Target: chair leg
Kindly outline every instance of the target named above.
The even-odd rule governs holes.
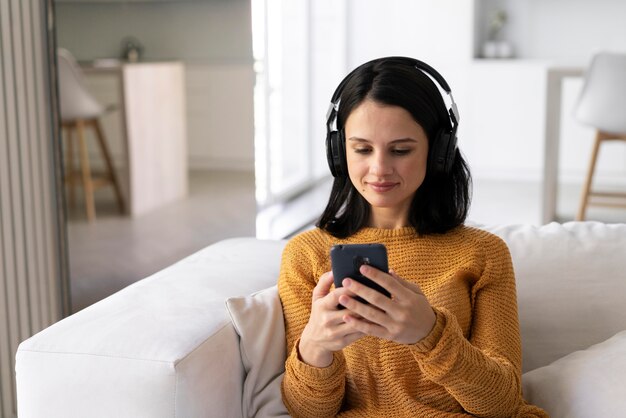
[[[116,195],[118,206],[120,213],[124,214],[125,208],[124,199],[121,190],[120,185],[115,172],[109,150],[104,137],[101,126],[98,120],[94,118],[91,122],[95,130],[97,139],[104,158],[108,173],[107,173],[113,184],[114,190]]]
[[[73,136],[72,134],[74,127],[74,125],[66,125],[65,128],[67,140],[66,141],[66,183],[68,184],[69,188],[68,200],[72,208],[76,208],[76,199],[74,179],[74,175],[75,171],[74,164]]]
[[[88,221],[92,221],[95,220],[95,211],[94,194],[88,153],[85,135],[84,122],[81,120],[77,120],[76,124],[80,153],[80,163],[82,175],[83,187],[85,197],[86,211]]]
[[[604,138],[603,134],[599,130],[596,135],[589,167],[586,179],[583,187],[579,209],[576,218],[577,221],[582,221],[585,219],[586,211],[589,201],[589,196],[591,189],[592,181],[599,152],[600,145]]]

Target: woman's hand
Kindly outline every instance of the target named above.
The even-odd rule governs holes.
[[[352,279],[344,279],[343,288],[349,289],[355,294],[368,301],[370,305],[365,304],[358,301],[346,294],[342,294],[338,301],[350,311],[344,314],[343,320],[352,327],[355,332],[359,332],[404,344],[414,344],[428,335],[435,325],[436,315],[423,293],[417,284],[410,283],[402,279],[392,271],[388,274],[370,266],[364,265],[359,269],[362,274],[388,290],[392,296],[392,299]]]
[[[340,296],[355,295],[350,290],[344,287],[329,291],[334,279],[331,271],[323,274],[313,291],[311,316],[303,331],[298,348],[301,360],[310,365],[317,367],[328,367],[333,361],[333,352],[340,350],[362,337],[363,333],[356,330],[350,325],[346,324],[343,318],[346,314],[346,310],[341,310],[337,308]],[[358,317],[357,313],[352,312],[350,317]]]

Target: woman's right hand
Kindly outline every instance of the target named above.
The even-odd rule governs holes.
[[[298,349],[301,360],[309,365],[322,368],[331,365],[333,358],[333,352],[338,351],[349,345],[366,334],[356,331],[344,321],[344,317],[349,311],[337,309],[339,297],[345,294],[351,296],[355,295],[346,288],[342,287],[330,291],[334,276],[330,270],[322,275],[313,291],[311,314],[309,320],[302,333]]]

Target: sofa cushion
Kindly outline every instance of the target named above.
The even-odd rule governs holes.
[[[623,307],[626,293],[626,224],[605,224],[597,222],[571,222],[563,224],[552,223],[544,226],[516,225],[484,228],[503,238],[509,247],[515,269],[523,353],[523,372],[546,365],[574,351],[583,349],[607,339],[622,330],[626,329],[626,311]]]
[[[290,417],[281,399],[281,386],[286,356],[285,334],[282,307],[278,294],[277,285],[245,297],[233,297],[225,301],[234,327],[240,338],[240,352],[245,374],[243,386],[242,409],[244,417]]]
[[[530,402],[543,408],[554,418],[613,417],[622,416],[626,410],[626,397],[623,392],[626,385],[626,331],[622,331],[611,338],[584,350],[575,352],[548,365],[523,374],[523,386],[525,398]]]

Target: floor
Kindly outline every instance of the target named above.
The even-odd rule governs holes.
[[[241,236],[255,236],[268,239],[285,237],[311,227],[315,219],[324,208],[330,187],[330,181],[320,183],[314,190],[288,203],[257,212],[254,196],[254,174],[246,172],[199,171],[190,173],[189,197],[161,208],[135,219],[120,216],[117,212],[112,192],[103,189],[96,193],[97,220],[91,224],[86,222],[83,208],[79,206],[69,210],[68,232],[73,312],[77,311],[165,267],[206,246],[226,238]],[[540,188],[538,183],[475,180],[472,209],[468,220],[483,224],[538,223],[539,216]],[[578,203],[580,185],[561,185],[558,202],[560,223],[572,220]],[[590,208],[588,219],[607,222],[626,222],[626,210]]]
[[[541,185],[537,182],[484,180],[476,179],[474,183],[472,205],[468,219],[483,224],[504,224],[519,223],[540,224],[541,214]],[[557,221],[562,223],[574,220],[578,209],[582,184],[559,184],[557,203]],[[589,206],[587,212],[586,219],[601,221],[607,223],[626,223],[626,210],[613,208],[595,207]],[[613,191],[604,187],[603,191]]]
[[[254,197],[254,174],[247,172],[191,172],[189,179],[189,197],[165,206],[135,219],[120,216],[115,205],[114,196],[110,190],[102,189],[96,192],[96,220],[91,223],[86,222],[83,207],[68,208],[68,234],[72,308],[75,312],[211,244],[223,239],[240,236],[255,236],[256,203]],[[77,192],[77,201],[82,202]]]

